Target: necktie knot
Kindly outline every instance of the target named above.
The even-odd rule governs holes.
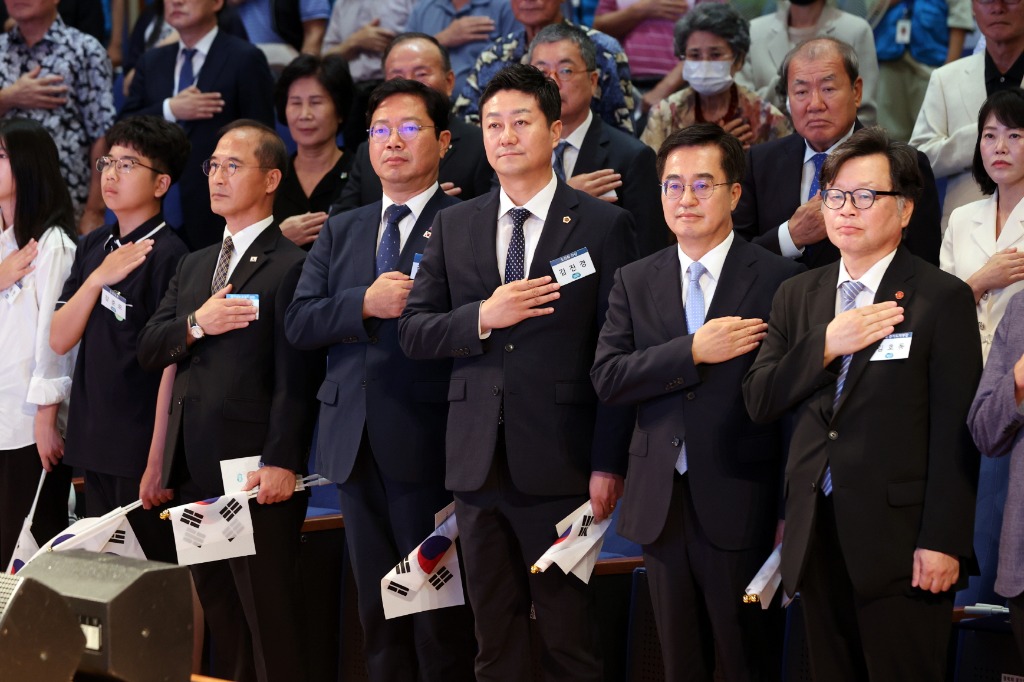
[[[411,214],[411,209],[405,205],[393,204],[385,210],[385,220],[388,225],[392,224],[397,225],[402,219]]]
[[[512,219],[514,228],[523,229],[526,221],[532,213],[528,209],[516,207],[509,210]]]
[[[378,278],[382,273],[397,270],[401,249],[401,235],[398,223],[412,212],[407,205],[391,204],[384,212],[385,225],[381,237],[376,260],[375,274]]]
[[[690,284],[699,283],[700,278],[707,270],[698,260],[690,264],[687,270]]]
[[[844,312],[854,308],[857,296],[865,289],[865,285],[858,281],[845,281],[840,285],[841,301],[841,310]]]
[[[811,183],[807,199],[812,199],[820,193],[820,174],[824,163],[828,155],[822,151],[813,155],[811,160],[814,166],[814,174]]]
[[[191,60],[198,50],[195,48],[182,48],[182,54],[185,60]]]

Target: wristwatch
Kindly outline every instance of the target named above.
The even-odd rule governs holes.
[[[195,311],[188,315],[187,321],[190,333],[193,338],[198,340],[204,337],[205,333],[202,327],[198,324]]]

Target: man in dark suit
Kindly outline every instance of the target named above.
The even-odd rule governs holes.
[[[819,680],[944,680],[954,588],[966,585],[968,564],[973,563],[972,532],[979,458],[966,427],[966,418],[982,368],[973,294],[965,283],[914,256],[899,244],[921,190],[916,154],[907,144],[891,142],[881,128],[861,129],[831,154],[820,173],[828,238],[840,251],[841,261],[783,282],[774,299],[768,334],[743,386],[746,405],[755,421],[774,420],[793,410],[793,430],[786,471],[785,534],[782,551],[782,577],[787,593],[801,592],[813,673]]]
[[[163,476],[164,488],[178,488],[184,503],[223,495],[221,461],[259,455],[263,467],[249,474],[248,487],[260,486],[257,503],[251,507],[257,555],[191,566],[192,573],[217,650],[228,659],[231,670],[214,670],[215,675],[235,680],[284,681],[303,679],[301,644],[298,636],[299,598],[295,575],[301,529],[308,496],[292,492],[306,459],[311,438],[316,374],[323,362],[292,347],[284,337],[284,316],[300,274],[305,253],[282,235],[271,214],[274,196],[287,160],[284,146],[274,131],[254,121],[241,120],[225,131],[207,165],[212,208],[226,220],[223,243],[190,254],[181,261],[161,305],[139,336],[139,361],[145,369],[156,370],[175,362],[177,368],[168,420]]]
[[[530,679],[530,610],[535,614],[547,680],[602,680],[591,591],[584,583],[555,569],[531,576],[528,568],[556,539],[554,525],[589,498],[597,521],[609,515],[621,492],[632,411],[600,406],[588,375],[615,270],[635,257],[630,214],[565,186],[553,174],[549,157],[560,136],[557,86],[531,65],[514,64],[496,74],[481,97],[486,154],[502,185],[499,190],[440,212],[399,327],[402,349],[416,359],[454,358],[449,391],[446,486],[454,492],[469,595],[477,625],[476,677],[483,682]],[[589,262],[589,274],[559,285],[550,261],[570,253]]]
[[[559,23],[543,27],[531,43],[527,58],[530,63],[555,80],[560,91],[562,128],[560,141],[553,152],[552,163],[556,175],[574,188],[606,201],[613,202],[634,215],[638,252],[643,257],[667,247],[672,238],[660,209],[654,151],[634,137],[604,123],[592,114],[589,103],[597,91],[596,48],[586,32],[569,24]]]
[[[734,236],[730,213],[738,200],[745,156],[740,142],[716,125],[703,123],[672,133],[657,154],[664,215],[679,244],[621,268],[611,291],[606,322],[600,336],[592,375],[599,397],[608,404],[639,405],[626,485],[618,522],[618,533],[643,545],[656,623],[661,638],[666,680],[714,678],[716,648],[725,680],[778,680],[781,669],[782,622],[772,612],[743,605],[739,597],[772,550],[774,537],[781,536],[782,522],[778,520],[783,441],[778,424],[756,425],[748,419],[740,387],[764,333],[773,295],[780,283],[804,268]]]
[[[180,201],[183,237],[192,250],[218,242],[222,230],[221,221],[211,209],[206,180],[200,170],[202,162],[210,156],[224,126],[238,119],[252,119],[274,127],[273,79],[263,53],[251,44],[220,31],[217,27],[217,15],[225,0],[176,0],[167,2],[165,14],[167,23],[179,32],[179,43],[149,50],[139,59],[121,117],[137,114],[157,115],[182,125],[192,145],[186,170],[178,184],[180,195],[168,199],[168,219],[173,222]]]
[[[460,199],[467,200],[487,193],[491,190],[493,171],[487,163],[480,129],[458,117],[449,116],[448,127],[451,139],[440,163],[438,178],[442,188]],[[447,50],[433,36],[410,32],[395,36],[382,56],[382,66],[386,79],[403,78],[419,81],[450,98],[455,80]],[[331,211],[331,215],[382,200],[381,182],[371,166],[369,141],[361,143],[357,150],[349,178]]]
[[[862,127],[856,116],[862,93],[862,81],[858,74],[857,56],[852,47],[842,41],[825,37],[805,42],[791,51],[782,63],[780,85],[784,84],[795,131],[792,135],[751,147],[740,201],[734,213],[735,228],[739,235],[774,252],[798,260],[810,269],[835,262],[840,253],[827,238],[822,214],[818,175],[826,157],[836,146]],[[924,188],[906,232],[905,243],[911,252],[937,266],[942,235],[939,226],[940,210],[934,176],[926,156],[918,151],[916,157]]]
[[[383,82],[369,97],[370,158],[383,186],[384,200],[332,217],[312,248],[285,320],[288,338],[299,348],[328,350],[328,372],[318,396],[321,402],[317,447],[318,471],[339,486],[340,507],[346,521],[346,540],[355,576],[370,680],[385,682],[428,680],[472,680],[472,626],[467,608],[458,607],[429,611],[406,618],[385,620],[379,585],[384,575],[434,530],[434,515],[452,500],[444,485],[444,442],[450,360],[410,361],[398,345],[397,320],[412,289],[416,256],[423,256],[437,211],[460,202],[444,193],[437,184],[438,163],[449,143],[447,97],[415,80],[396,79]]]

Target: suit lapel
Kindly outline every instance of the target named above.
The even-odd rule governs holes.
[[[837,261],[829,265],[819,268],[820,274],[815,285],[808,288],[805,294],[805,303],[803,307],[806,312],[806,317],[801,333],[820,325],[826,325],[835,317],[836,291],[838,279],[839,262]],[[832,414],[833,392],[821,392],[818,407],[825,421],[829,421],[827,414]]]
[[[478,269],[479,275],[486,291],[492,292],[501,285],[501,275],[498,271],[496,254],[497,244],[496,238],[499,202],[499,191],[494,190],[487,196],[487,200],[477,204],[477,214],[474,225],[468,229],[473,257]]]
[[[217,243],[199,254],[200,261],[197,269],[198,277],[196,282],[190,283],[194,297],[194,309],[198,309],[211,295],[211,289],[214,271],[220,254],[221,244]]]
[[[219,31],[212,44],[195,82],[198,89],[203,92],[214,92],[218,89],[213,85],[219,81],[219,76],[225,65],[229,60],[230,55],[224,54],[225,49],[224,45],[226,33]]]
[[[375,278],[377,239],[381,221],[382,201],[379,200],[353,211],[351,221],[346,228],[350,233],[348,240],[350,253],[342,254],[347,267],[351,265],[355,270],[346,281],[372,283]]]
[[[735,237],[724,262],[720,278],[706,316],[708,320],[718,317],[735,314],[750,288],[757,278],[756,273],[750,268],[751,256],[748,245],[739,238]]]
[[[564,254],[564,245],[577,224],[579,216],[575,210],[579,203],[574,191],[559,180],[552,202],[549,207],[547,217],[532,261],[528,278],[535,278],[551,274],[550,261]]]
[[[685,313],[682,300],[681,273],[677,248],[673,247],[664,251],[653,263],[654,274],[647,282],[653,302],[665,329],[667,339],[685,336],[688,332],[685,321]]]
[[[790,49],[789,40],[787,32],[777,27],[774,27],[767,43],[767,51],[772,61],[773,71],[776,71]],[[779,26],[786,26],[789,18],[785,17],[783,21]]]
[[[400,255],[397,268],[401,271],[408,274],[411,270],[414,255],[418,253],[422,254],[427,246],[429,233],[434,217],[439,209],[438,204],[442,202],[445,196],[444,191],[438,188],[428,201],[413,227]]]
[[[269,256],[276,249],[278,238],[282,235],[279,228],[275,222],[264,230],[241,256],[228,281],[233,285],[232,292],[239,293],[248,281],[257,271],[263,267]]]
[[[607,160],[607,147],[609,140],[603,129],[601,120],[597,117],[593,117],[591,124],[583,140],[573,171],[574,176],[584,173],[588,173],[608,167]]]

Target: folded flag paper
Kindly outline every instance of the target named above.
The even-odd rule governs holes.
[[[141,502],[138,501],[129,505],[117,508],[102,517],[89,517],[78,520],[68,528],[42,545],[32,559],[47,552],[65,551],[74,549],[142,559],[146,558],[127,518],[128,513],[141,506]]]
[[[458,536],[456,517],[452,513],[423,542],[399,562],[381,581],[382,602],[386,620],[414,613],[464,604],[465,600],[462,584],[460,567],[455,542]]]
[[[251,514],[249,508],[249,500],[254,494],[247,492],[239,492],[167,509],[171,523],[179,565],[189,565],[256,554]]]
[[[782,580],[781,571],[781,543],[776,547],[745,590],[743,598],[743,603],[760,603],[763,610],[768,608]]]
[[[35,511],[47,473],[44,468],[41,475],[37,486],[37,490],[28,514],[25,519],[7,569],[8,574],[16,574],[38,551],[38,545],[31,531]]]
[[[542,573],[553,564],[558,565],[566,575],[572,573],[585,583],[589,583],[592,572],[603,545],[604,535],[611,523],[610,517],[596,523],[589,499],[556,525],[556,532],[558,536],[554,543],[531,567],[531,573]]]

